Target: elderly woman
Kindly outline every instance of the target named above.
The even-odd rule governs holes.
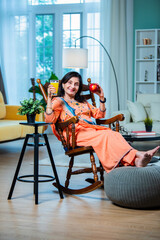
[[[120,133],[113,131],[109,128],[103,126],[95,125],[91,118],[92,117],[96,119],[105,117],[105,111],[106,113],[105,104],[106,98],[105,100],[103,89],[99,86],[100,90],[95,93],[99,96],[100,105],[99,108],[95,108],[85,100],[81,94],[82,88],[82,79],[80,74],[76,72],[68,72],[62,79],[60,84],[59,89],[58,97],[52,99],[52,95],[57,90],[51,85],[49,85],[48,90],[48,99],[45,116],[45,121],[54,123],[51,126],[53,131],[55,135],[59,138],[54,125],[58,119],[60,121],[65,121],[72,117],[76,115],[79,117],[79,120],[75,127],[76,135],[76,140],[77,146],[92,146],[98,157],[102,165],[106,172],[109,172],[117,166],[121,165],[128,166],[130,165],[138,167],[145,167],[150,161],[153,156],[158,150],[159,146],[153,149],[146,152],[142,152],[132,148],[125,140]],[[65,130],[64,132],[64,137],[66,137]]]

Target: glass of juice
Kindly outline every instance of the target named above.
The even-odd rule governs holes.
[[[50,84],[54,86],[52,87],[55,87],[56,91],[57,92],[52,95],[57,96],[58,92],[59,82],[59,80],[50,80]]]

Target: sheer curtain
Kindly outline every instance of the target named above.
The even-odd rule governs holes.
[[[28,90],[30,85],[29,76],[29,67],[28,62],[29,58],[28,43],[29,38],[28,37],[28,31],[27,0],[0,0],[0,34],[1,38],[0,43],[0,55],[2,75],[4,80],[7,98],[7,102],[10,104],[20,104],[18,102],[29,95]]]
[[[107,50],[108,50],[113,62],[118,80],[118,84],[120,100],[120,109],[126,109],[126,105],[127,99],[132,99],[132,64],[133,52],[132,54],[133,42],[133,26],[132,28],[133,22],[133,17],[132,13],[133,7],[133,0],[101,0],[101,40],[104,44]],[[115,79],[111,65],[108,61],[107,57],[104,55],[104,69],[103,74],[105,79],[103,83],[103,87],[108,100],[107,105],[107,109],[108,109],[107,113],[110,115],[112,112],[117,110],[117,95],[116,88]]]

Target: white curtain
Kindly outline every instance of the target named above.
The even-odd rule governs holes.
[[[19,104],[20,100],[21,100],[29,95],[28,90],[30,85],[29,76],[28,53],[29,55],[28,46],[28,29],[27,4],[27,0],[0,0],[0,37],[1,35],[0,44],[0,54],[2,73],[5,84],[6,93],[7,97],[7,102],[10,104]]]
[[[127,99],[131,99],[132,95],[132,47],[133,49],[132,40],[133,36],[132,29],[133,29],[132,24],[132,0],[126,1],[128,0],[101,0],[101,23],[102,31],[101,40],[104,44],[110,55],[114,65],[117,77],[118,83],[118,87],[120,102],[120,109],[126,109],[126,105]],[[117,88],[116,87],[115,77],[113,73],[113,70],[106,56],[104,56],[104,73],[103,71],[105,81],[103,83],[103,88],[105,89],[105,93],[107,97],[107,112],[109,116],[113,111],[118,110]]]

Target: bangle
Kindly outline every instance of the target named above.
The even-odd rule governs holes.
[[[46,115],[50,115],[54,112],[53,111],[50,113],[45,112]]]
[[[105,112],[106,110],[106,108],[103,110],[100,109],[101,112]]]
[[[104,100],[99,99],[99,100],[101,103],[105,103],[106,102],[106,98],[104,96]]]

